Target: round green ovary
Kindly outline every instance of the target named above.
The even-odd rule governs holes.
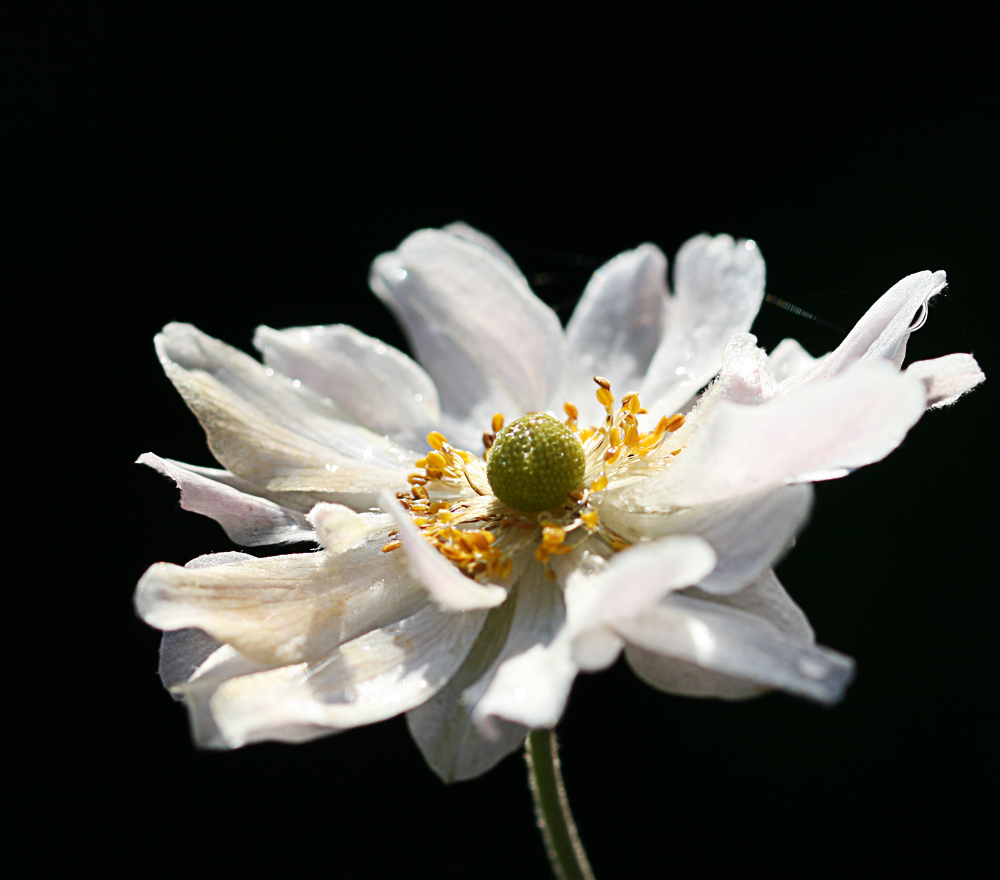
[[[552,416],[541,413],[533,413],[516,420],[499,432],[490,451],[487,466],[487,476],[494,494],[503,502],[518,511],[529,513],[552,509],[563,504],[571,491],[581,488],[585,467],[585,457],[583,447],[576,434]]]

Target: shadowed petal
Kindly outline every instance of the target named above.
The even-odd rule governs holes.
[[[812,505],[813,491],[809,484],[800,484],[771,489],[671,512],[638,512],[610,503],[602,504],[599,509],[602,523],[629,541],[650,540],[673,534],[698,535],[710,543],[718,557],[716,567],[698,582],[702,588],[712,593],[733,593],[755,579],[767,568],[774,565],[792,543],[796,534],[804,525]]]
[[[537,645],[546,645],[553,639],[564,618],[561,592],[556,584],[544,577],[540,566],[530,566],[527,578],[520,581],[507,602],[491,612],[477,641],[459,672],[437,695],[409,713],[407,719],[411,733],[428,763],[445,782],[452,782],[479,776],[521,746],[528,732],[528,726],[493,717],[482,729],[473,722],[473,715],[501,663]]]

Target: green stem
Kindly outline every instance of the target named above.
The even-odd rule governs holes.
[[[555,730],[539,729],[531,732],[527,738],[525,755],[529,770],[529,782],[534,801],[537,823],[542,833],[552,869],[559,880],[595,880],[573,820],[561,773]]]

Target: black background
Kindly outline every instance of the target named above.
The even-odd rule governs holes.
[[[444,787],[425,766],[400,719],[298,747],[268,744],[225,755],[192,748],[183,711],[161,689],[155,673],[158,635],[134,618],[130,591],[147,565],[231,548],[217,524],[180,510],[170,482],[131,463],[142,452],[211,465],[202,433],[157,366],[150,339],[165,322],[180,319],[247,350],[254,327],[346,322],[403,348],[403,337],[365,285],[369,261],[415,229],[463,219],[499,239],[565,321],[592,268],[647,239],[672,255],[686,238],[703,230],[755,238],[768,262],[768,291],[842,328],[842,332],[765,304],[754,330],[767,348],[791,334],[817,354],[830,349],[882,291],[913,270],[947,268],[951,285],[909,347],[911,360],[971,349],[995,378],[995,68],[988,63],[985,22],[955,12],[868,11],[862,4],[768,12],[749,4],[654,15],[622,6],[548,16],[505,8],[261,12],[249,4],[222,15],[170,3],[75,8],[39,7],[4,26],[12,259],[9,385],[18,441],[9,531],[14,752],[21,852],[40,865],[64,859],[137,873],[319,871],[328,876],[548,877],[517,755],[478,781]],[[623,665],[578,681],[560,729],[571,799],[598,877],[721,875],[737,868],[773,876],[851,876],[940,865],[970,877],[986,843],[995,678],[995,407],[990,382],[951,410],[930,413],[887,461],[820,487],[814,518],[779,572],[825,644],[857,658],[859,676],[842,704],[829,711],[778,694],[744,705],[667,698],[639,683]]]

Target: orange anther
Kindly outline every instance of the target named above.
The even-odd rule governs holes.
[[[445,436],[441,433],[436,431],[432,431],[427,435],[426,440],[429,446],[437,450],[441,450],[447,441]]]
[[[491,424],[493,433],[496,434],[502,429],[504,422],[504,417],[502,413],[498,412],[492,416]]]
[[[380,552],[387,553],[393,551],[402,547],[402,541],[398,540],[394,540],[396,541],[391,541],[383,545]]]

